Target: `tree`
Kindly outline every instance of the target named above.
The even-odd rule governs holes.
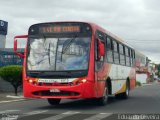
[[[11,83],[11,84],[14,88],[15,95],[17,95],[18,89],[18,87],[22,85],[22,66],[16,65],[9,65],[11,66],[7,66],[0,68],[0,77],[4,80],[10,83]]]
[[[160,77],[160,63],[158,66],[158,77]]]

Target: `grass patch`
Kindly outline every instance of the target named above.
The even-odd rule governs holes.
[[[136,81],[136,86],[142,86],[142,84],[138,81]]]

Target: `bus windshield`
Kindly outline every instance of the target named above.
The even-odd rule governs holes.
[[[78,70],[87,70],[88,68],[89,54],[91,37],[67,37],[59,38],[55,37],[55,38],[48,37],[45,37],[41,38],[30,38],[29,41],[29,45],[28,47],[29,49],[27,57],[27,69],[30,71],[59,71]]]

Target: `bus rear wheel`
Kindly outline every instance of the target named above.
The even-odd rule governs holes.
[[[130,88],[129,84],[130,85],[128,81],[126,81],[126,88],[125,92],[121,93],[116,95],[117,98],[123,99],[127,99],[129,96]]]
[[[126,81],[126,88],[125,92],[121,94],[121,95],[123,99],[127,99],[129,96],[130,88],[129,83],[130,82]]]
[[[103,106],[107,104],[108,100],[108,88],[106,84],[103,95],[103,97],[99,98],[97,98],[97,102],[99,106],[100,105]]]
[[[51,105],[58,105],[60,103],[61,99],[56,99],[48,98],[48,103]]]

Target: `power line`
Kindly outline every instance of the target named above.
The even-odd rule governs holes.
[[[155,41],[159,41],[160,43],[160,38],[159,40],[157,39],[125,39],[123,40],[132,41],[146,41],[144,42],[148,41],[147,42]]]
[[[153,42],[140,42],[134,41],[132,42],[128,41],[124,41],[131,44],[154,44],[154,45],[160,42],[156,42],[156,43],[152,41]]]
[[[160,40],[152,39],[154,40],[149,39],[151,40],[147,39],[149,40],[144,40],[140,39],[142,40],[138,39],[140,40],[136,39],[124,39],[124,41],[130,44],[134,44],[132,43],[137,44],[149,44],[154,45],[160,42]]]

